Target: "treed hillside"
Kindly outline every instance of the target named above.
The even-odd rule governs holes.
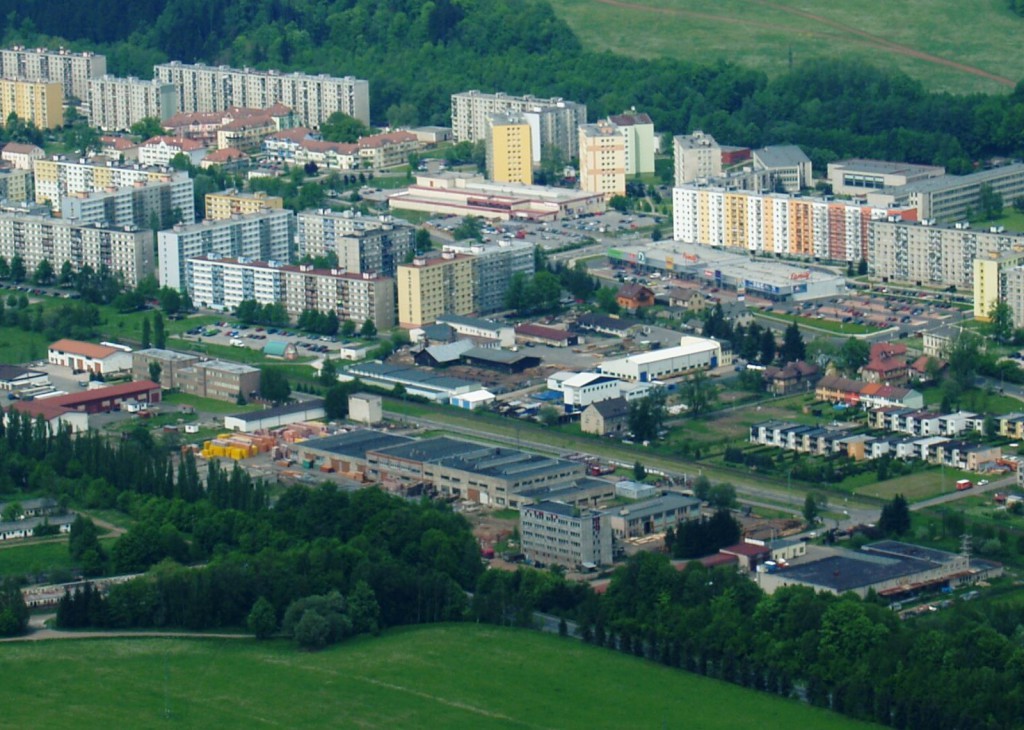
[[[107,53],[111,72],[149,76],[155,61],[175,59],[356,75],[371,80],[372,114],[378,124],[445,123],[451,93],[472,88],[563,97],[587,102],[592,118],[634,106],[651,114],[660,130],[681,133],[700,127],[727,143],[753,145],[789,142],[803,144],[818,166],[842,156],[864,156],[943,164],[956,173],[969,170],[972,164],[991,155],[1020,155],[1024,149],[1024,85],[1008,96],[928,94],[920,84],[894,72],[836,61],[808,62],[773,80],[759,71],[726,64],[703,66],[672,60],[644,60],[587,52],[547,3],[536,0],[319,0],[237,0],[214,3],[199,0],[79,2],[63,0],[0,0],[6,42],[58,44],[64,38],[78,48],[94,48]]]

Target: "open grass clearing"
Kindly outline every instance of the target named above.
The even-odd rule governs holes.
[[[888,501],[898,494],[902,494],[910,502],[920,501],[955,491],[955,481],[962,479],[977,480],[977,475],[972,473],[949,468],[943,469],[935,467],[927,470],[878,482],[870,472],[865,475],[871,478],[870,482],[853,490],[856,495],[877,497]]]
[[[66,535],[58,537],[33,538],[4,545],[0,550],[0,578],[53,573],[55,571],[69,572],[75,567],[68,551],[68,540]],[[101,543],[108,553],[116,540],[114,537],[101,538]]]
[[[190,407],[200,413],[223,414],[231,414],[256,410],[260,410],[262,406],[258,404],[239,405],[233,401],[225,401],[181,393],[170,393],[163,396],[163,404],[178,407]]]
[[[12,727],[149,727],[166,724],[187,727],[250,728],[256,725],[274,727],[447,728],[691,727],[709,730],[755,726],[766,730],[862,728],[873,727],[806,705],[675,670],[572,640],[528,631],[469,624],[454,624],[396,630],[377,638],[360,639],[316,654],[297,651],[292,644],[208,639],[124,639],[30,642],[5,646],[0,658],[5,692],[12,697],[42,697],[52,693],[54,677],[61,677],[61,702],[11,702],[5,709],[5,720]]]
[[[1020,411],[1024,411],[1024,401],[1010,396],[980,388],[973,388],[962,395],[959,402],[959,407],[964,410],[987,415],[1003,415]],[[943,396],[942,387],[936,386],[922,390],[926,406],[938,405],[942,403]]]
[[[819,319],[773,312],[769,313],[754,311],[755,317],[782,322],[796,322],[799,326],[822,331],[842,336],[848,336],[880,332],[883,328],[859,324],[852,322],[845,323],[829,319]]]
[[[703,65],[722,61],[763,70],[770,75],[782,74],[792,65],[816,59],[844,58],[872,64],[885,71],[895,68],[924,83],[930,89],[966,93],[1007,93],[1024,74],[1024,57],[1019,51],[1019,35],[1024,26],[1024,19],[1012,13],[1005,0],[973,0],[967,13],[963,4],[954,0],[906,0],[900,3],[869,0],[853,4],[834,3],[829,0],[779,0],[775,2],[724,0],[711,4],[697,0],[551,0],[556,14],[567,22],[587,48],[637,57],[671,57]],[[996,80],[979,74],[991,74],[1004,80]]]

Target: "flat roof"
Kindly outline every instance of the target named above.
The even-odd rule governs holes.
[[[860,172],[872,174],[906,174],[923,173],[945,169],[941,166],[923,165],[919,164],[859,158],[851,158],[830,163],[829,167],[835,167],[845,171]]]
[[[895,187],[885,188],[884,192],[899,193],[931,193],[959,188],[976,184],[981,184],[1015,174],[1024,174],[1024,164],[1016,163],[960,176],[954,176],[950,175],[922,180]]]
[[[862,588],[885,581],[914,574],[934,567],[932,563],[911,559],[904,559],[852,552],[847,554],[830,556],[819,560],[792,565],[779,573],[782,578],[842,592]]]
[[[695,341],[678,346],[629,355],[624,358],[616,359],[638,364],[647,364],[659,362],[676,357],[691,355],[714,350],[721,348],[720,342],[698,338],[687,338]]]
[[[150,358],[160,360],[167,362],[178,361],[193,361],[198,359],[197,356],[165,349],[153,348],[136,350],[131,353],[134,355],[144,355]]]
[[[390,457],[408,460],[435,463],[447,458],[477,452],[487,452],[491,447],[476,443],[447,437],[437,437],[429,439],[413,440],[403,443],[373,450]]]
[[[240,420],[249,423],[256,422],[267,418],[271,418],[298,413],[311,410],[323,409],[324,405],[324,399],[315,399],[287,404],[276,407],[258,411],[252,411],[235,414],[227,417]]]
[[[365,459],[366,452],[406,443],[411,442],[412,438],[365,429],[353,431],[305,441],[300,444],[300,448],[332,453],[337,455]]]
[[[631,519],[644,518],[670,511],[699,507],[701,501],[696,498],[674,493],[670,493],[662,496],[630,505],[619,510],[616,515]]]

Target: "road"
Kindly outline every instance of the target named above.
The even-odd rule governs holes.
[[[916,511],[944,504],[968,497],[1003,489],[1015,487],[1017,483],[1016,474],[999,480],[990,481],[987,485],[981,486],[975,485],[972,489],[963,491],[952,491],[933,498],[918,502],[910,506],[911,511]]]
[[[158,631],[63,631],[47,627],[47,623],[55,619],[56,613],[31,615],[29,622],[29,632],[22,636],[0,639],[0,643],[49,640],[108,638],[207,638],[239,640],[243,639],[254,640],[254,636],[250,634],[234,633],[216,633],[173,631],[162,632]]]
[[[527,436],[508,436],[487,431],[484,423],[470,427],[417,416],[405,419],[421,426],[488,440],[497,443],[554,455],[564,458],[570,455],[588,451],[588,447],[573,449],[559,447],[529,438],[531,429],[523,429],[529,432]],[[754,506],[775,509],[791,509],[794,514],[801,514],[806,494],[802,489],[776,489],[747,482],[740,478],[730,477],[729,481],[735,485],[740,502]],[[880,511],[878,507],[854,501],[844,501],[841,506],[837,503],[832,505],[834,510],[845,510],[848,514],[840,524],[844,526],[877,522]],[[657,468],[648,468],[652,473],[663,474],[674,479],[692,478],[703,473],[701,468],[693,467],[686,471],[675,469],[665,469],[661,465],[672,460],[665,457],[645,457],[643,461],[652,463]],[[620,463],[625,466],[632,465],[620,459],[608,459],[614,463]],[[638,451],[638,456],[645,456]]]

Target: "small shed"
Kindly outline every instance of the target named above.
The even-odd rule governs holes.
[[[295,360],[298,356],[298,351],[294,343],[290,342],[273,340],[268,342],[264,345],[263,352],[265,356],[289,360]]]
[[[460,408],[472,410],[489,405],[495,401],[495,395],[484,389],[479,389],[459,395],[453,395],[450,399],[450,404]]]

